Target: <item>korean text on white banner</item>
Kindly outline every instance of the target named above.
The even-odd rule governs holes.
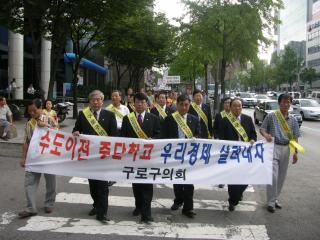
[[[83,135],[76,137],[69,133],[45,128],[36,128],[29,146],[26,167],[26,171],[45,173],[67,176],[81,177],[85,178],[132,183],[160,183],[189,184],[193,183],[210,184],[272,184],[272,177],[273,143],[259,141],[252,145],[244,142],[200,139],[160,139],[148,140],[132,138],[110,137]]]

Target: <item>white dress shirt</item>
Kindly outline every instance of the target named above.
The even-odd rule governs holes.
[[[183,131],[178,124],[178,137],[184,139],[185,137],[185,135]],[[187,121],[187,113],[182,116],[184,122],[186,123]]]

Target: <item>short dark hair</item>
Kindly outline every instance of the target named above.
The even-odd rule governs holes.
[[[116,92],[118,92],[119,96],[122,97],[122,92],[119,90],[113,90],[111,93],[111,95]]]
[[[183,95],[179,95],[177,99],[177,103],[183,102],[187,100],[190,102],[191,101],[188,95],[186,94],[181,94]]]
[[[197,89],[195,89],[193,93],[193,97],[194,96],[199,93],[202,94],[201,90]]]
[[[45,108],[48,101],[50,101],[52,103],[54,102],[50,99],[46,99],[43,106]]]
[[[0,96],[0,101],[3,101],[5,98],[6,97]]]
[[[231,99],[230,106],[232,106],[232,103],[235,101],[240,101],[242,105],[242,100],[241,99],[236,97],[237,98]]]
[[[278,98],[278,103],[279,105],[281,101],[284,100],[290,100],[288,101],[292,102],[292,96],[288,94],[284,93],[282,94],[280,94]]]
[[[40,98],[36,98],[36,99],[31,100],[33,101],[28,102],[27,107],[32,106],[30,105],[35,105],[38,109],[42,107],[43,106],[43,102]]]
[[[159,92],[155,95],[156,100],[157,99],[159,99],[160,95],[165,95],[166,99],[167,98],[166,93],[163,91],[161,91]]]
[[[146,100],[144,101],[148,102],[148,98],[147,98],[146,94],[139,92],[140,93],[136,93],[134,96],[134,102],[137,98],[137,100]]]
[[[226,97],[222,99],[222,103],[224,103],[229,100],[231,100],[231,98],[230,97]]]

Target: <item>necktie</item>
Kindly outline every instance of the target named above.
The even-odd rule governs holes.
[[[94,111],[93,114],[96,119],[97,121],[98,119],[97,118],[98,116],[97,111]]]
[[[140,114],[138,114],[138,122],[141,127],[143,121],[142,120],[142,115]]]

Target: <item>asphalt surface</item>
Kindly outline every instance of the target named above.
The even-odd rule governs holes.
[[[82,184],[80,180],[73,179],[75,183],[70,183],[70,177],[58,177],[57,201],[53,214],[47,214],[42,210],[45,189],[43,177],[38,192],[38,204],[39,212],[38,216],[27,219],[17,219],[17,213],[25,207],[24,182],[24,171],[19,166],[19,158],[7,157],[0,157],[0,180],[1,184],[0,205],[0,239],[6,240],[21,239],[46,240],[56,239],[67,240],[104,239],[208,239],[262,239],[282,240],[303,239],[320,239],[320,173],[319,157],[320,153],[320,121],[304,121],[301,128],[302,137],[299,142],[306,148],[306,153],[299,156],[299,162],[295,165],[290,164],[286,181],[280,198],[283,208],[272,214],[266,211],[265,204],[265,186],[255,186],[245,193],[243,203],[233,212],[227,211],[227,191],[210,186],[199,187],[195,191],[194,199],[199,202],[199,207],[194,207],[197,214],[195,218],[190,220],[181,215],[180,211],[173,212],[169,208],[174,195],[170,186],[164,185],[154,186],[154,200],[169,199],[169,203],[165,206],[160,206],[152,208],[155,221],[152,225],[139,224],[139,218],[131,215],[134,200],[130,186],[112,186],[109,197],[113,199],[109,209],[110,224],[102,225],[87,215],[91,207],[86,199],[89,192],[87,184]],[[244,109],[244,113],[253,114],[253,110]],[[212,204],[201,200],[216,201]],[[74,196],[73,200],[69,199],[70,194]],[[72,126],[66,126],[66,131]],[[122,201],[129,198],[127,202]]]

